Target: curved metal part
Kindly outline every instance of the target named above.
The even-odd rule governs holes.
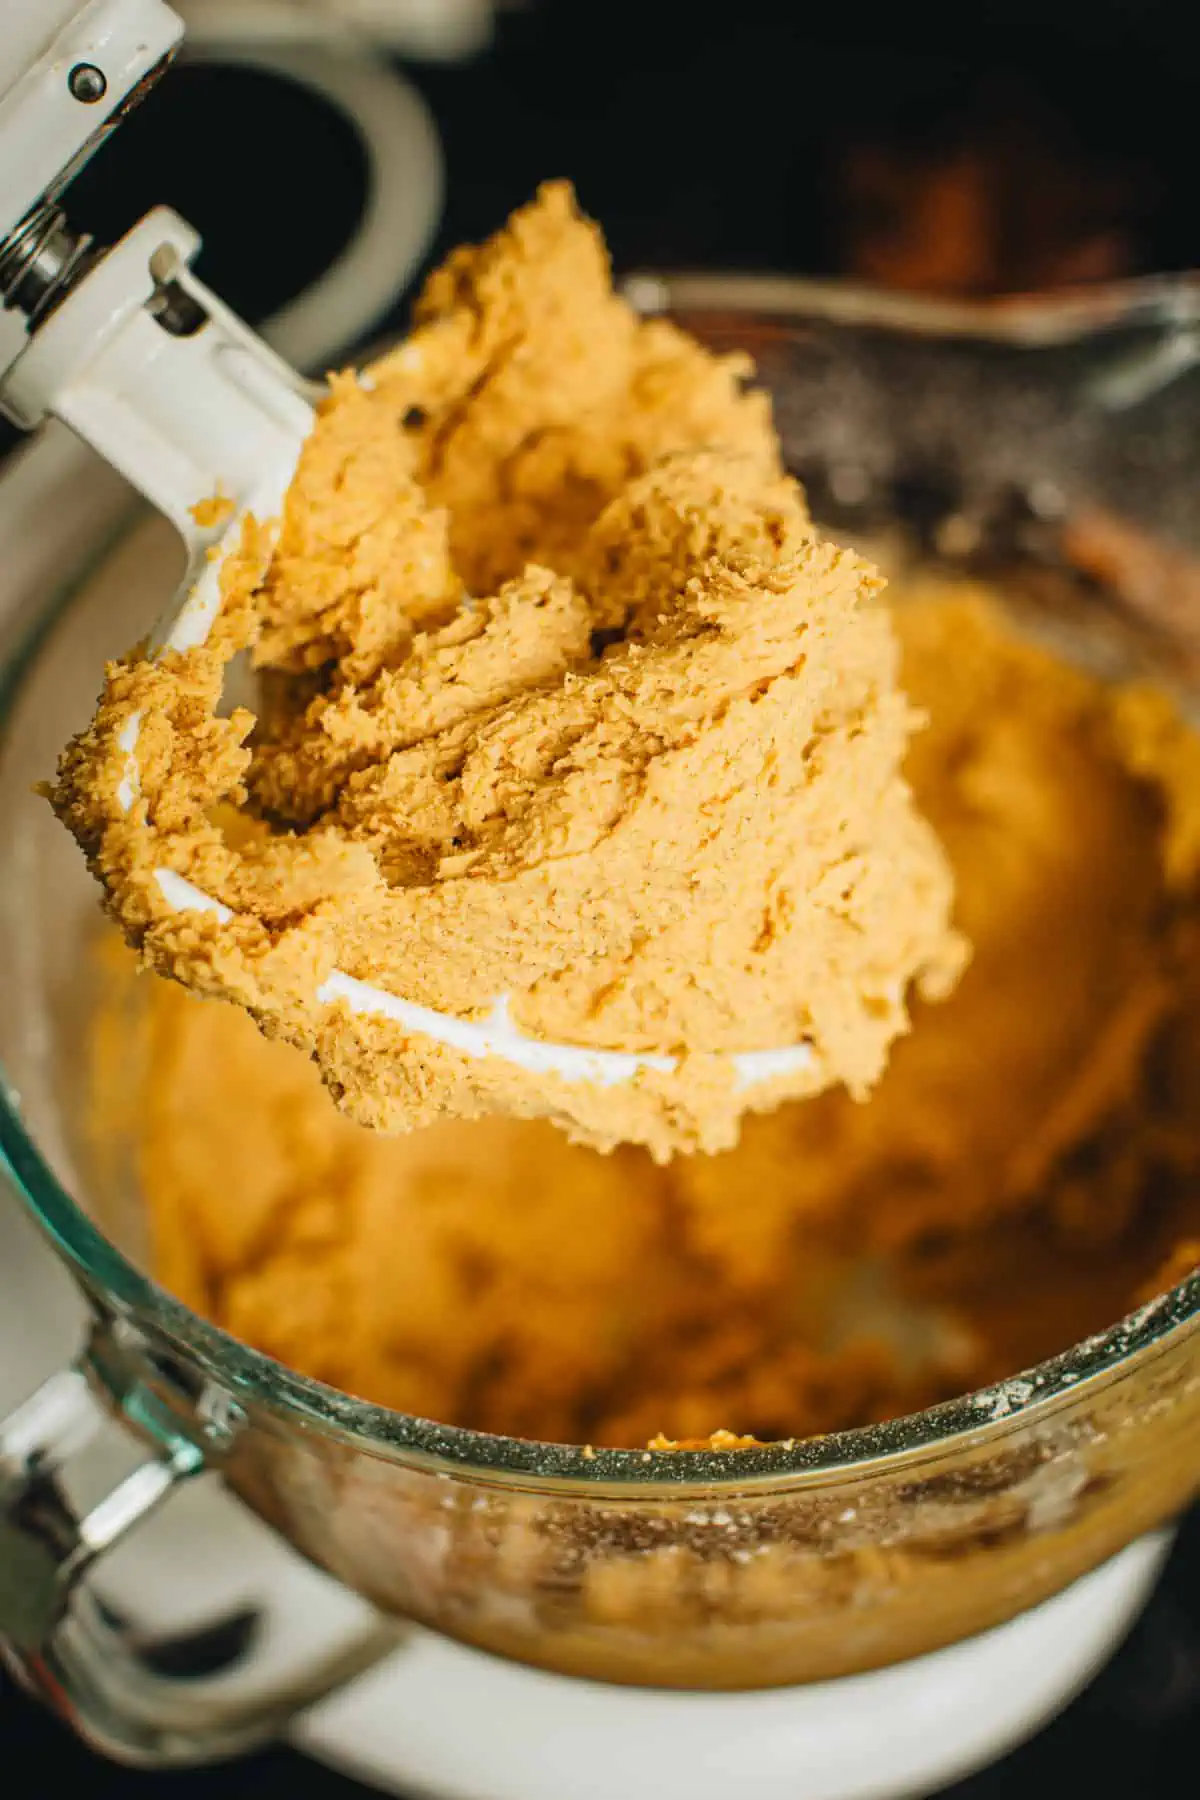
[[[351,239],[309,288],[291,299],[259,326],[261,336],[280,356],[299,369],[321,371],[369,332],[411,281],[430,248],[442,214],[445,185],[444,157],[436,122],[420,93],[394,66],[341,34],[327,46],[241,39],[232,32],[227,39],[217,32],[188,37],[187,61],[255,68],[305,87],[347,117],[360,138],[367,165],[367,192],[362,215]]]
[[[491,41],[495,0],[389,0],[296,0],[175,0],[191,42],[318,45],[344,44],[348,39],[377,46],[388,54],[450,63],[474,55]]]

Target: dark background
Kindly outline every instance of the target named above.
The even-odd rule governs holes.
[[[1200,77],[1200,7],[1157,0],[1018,0],[956,9],[916,4],[882,13],[855,0],[831,7],[741,4],[705,24],[710,9],[693,5],[543,0],[502,14],[493,46],[468,64],[410,70],[436,114],[448,164],[448,203],[435,252],[488,233],[546,177],[568,175],[606,230],[617,267],[717,267],[849,274],[929,291],[990,292],[1200,265],[1194,146]],[[241,313],[259,319],[314,278],[352,231],[362,200],[362,159],[352,129],[299,91],[261,74],[185,65],[172,72],[73,187],[72,219],[111,240],[156,201],[172,203],[205,237],[200,273]],[[958,1800],[1083,1792],[1092,1800],[1131,1800],[1194,1788],[1200,1737],[1200,1516],[1187,1525],[1154,1601],[1117,1657],[1061,1719],[1013,1756],[951,1791]],[[96,1798],[174,1796],[176,1800],[337,1800],[366,1791],[280,1750],[212,1774],[137,1776],[99,1763],[42,1714],[0,1685],[2,1767],[36,1769],[40,1786],[78,1785]],[[407,300],[400,295],[389,322],[402,323]]]

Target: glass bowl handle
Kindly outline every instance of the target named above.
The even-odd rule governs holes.
[[[74,1366],[53,1376],[0,1426],[0,1657],[23,1688],[50,1707],[91,1748],[129,1766],[152,1768],[195,1766],[237,1755],[278,1737],[292,1718],[395,1651],[402,1629],[374,1614],[350,1640],[323,1651],[275,1684],[230,1683],[226,1667],[205,1674],[135,1633],[83,1580],[126,1534],[184,1485],[210,1471],[236,1425],[216,1407],[185,1419],[150,1386],[132,1381],[119,1396],[120,1414],[111,1410],[111,1370],[129,1357],[113,1357],[112,1324],[100,1321]],[[67,1497],[71,1467],[81,1452],[98,1445],[110,1458],[119,1450],[129,1471],[84,1508]],[[237,1634],[237,1619],[191,1634],[192,1641],[211,1644],[223,1624]]]

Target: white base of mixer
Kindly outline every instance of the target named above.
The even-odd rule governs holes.
[[[1074,1696],[1112,1652],[1148,1599],[1170,1539],[1166,1533],[1134,1543],[1110,1563],[1035,1610],[966,1643],[890,1669],[805,1688],[730,1695],[675,1693],[606,1687],[513,1666],[422,1633],[407,1647],[297,1725],[293,1741],[322,1760],[383,1790],[434,1800],[724,1800],[743,1792],[759,1800],[890,1800],[925,1794],[996,1758],[1029,1736]]]

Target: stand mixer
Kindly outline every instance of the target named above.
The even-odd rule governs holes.
[[[288,1375],[154,1292],[54,1186],[73,1186],[56,1152],[25,1153],[16,1108],[4,1146],[19,1189],[54,1237],[88,1299],[92,1333],[74,1371],[52,1378],[0,1431],[0,1623],[11,1667],[92,1742],[129,1762],[162,1765],[208,1759],[288,1728],[299,1743],[380,1785],[472,1800],[632,1794],[715,1796],[744,1781],[761,1794],[832,1800],[925,1791],[1015,1742],[1085,1681],[1145,1600],[1165,1550],[1159,1527],[1194,1486],[1197,1379],[1183,1340],[1195,1323],[1195,1281],[1071,1358],[896,1430],[848,1435],[854,1442],[678,1458],[515,1444],[401,1419]],[[238,508],[271,512],[308,418],[311,392],[189,272],[196,236],[173,214],[156,210],[102,260],[65,223],[57,198],[70,176],[174,53],[182,28],[159,0],[12,8],[0,23],[0,402],[22,426],[60,418],[152,502],[187,548],[194,619],[209,602],[195,578],[218,539],[191,511],[219,491]],[[0,568],[21,545],[20,590],[4,598],[20,614],[80,575],[55,542],[28,545],[28,519],[68,505],[61,481],[27,462],[0,486]],[[23,1348],[4,1356],[4,1404],[15,1403],[70,1347],[34,1344],[45,1249],[4,1219],[5,1324]],[[208,1684],[166,1681],[146,1646],[251,1604],[266,1621],[254,1685],[243,1657]],[[734,1585],[768,1546],[795,1542],[766,1624],[726,1616],[716,1589],[689,1609],[654,1608],[669,1567],[709,1568],[715,1539]],[[89,615],[157,612],[178,560],[161,530],[114,576],[95,575],[80,604]],[[91,1503],[74,1505],[56,1480],[84,1440],[122,1438],[131,1429],[140,1460]],[[8,731],[36,757],[62,734],[45,703],[57,689],[54,645]],[[636,1626],[575,1611],[581,1575],[616,1564],[631,1580]],[[906,1546],[938,1530],[962,1548],[964,1597],[949,1593],[933,1554],[903,1598]],[[33,1074],[6,1039],[2,1051],[31,1141],[52,1138]],[[79,1575],[179,1486],[188,1489],[100,1572],[107,1608],[89,1607]],[[851,1560],[847,1604],[792,1576],[829,1553]],[[318,1575],[205,1474],[209,1468],[334,1580]],[[524,1578],[521,1557],[552,1538],[564,1545],[561,1563]],[[370,1666],[371,1674],[301,1719],[300,1708]],[[63,1336],[78,1331],[78,1298],[60,1297]],[[383,1624],[374,1606],[422,1624]]]

